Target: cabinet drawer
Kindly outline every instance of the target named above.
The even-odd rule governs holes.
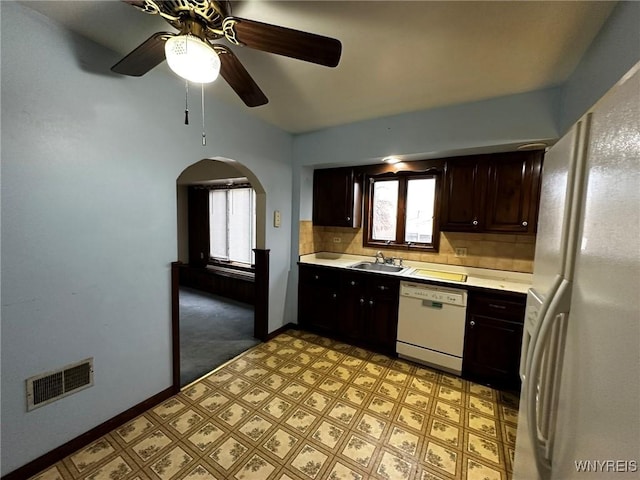
[[[331,286],[337,287],[337,283],[339,280],[339,274],[336,270],[312,267],[313,268],[305,267],[300,267],[299,276],[299,281],[300,283],[308,286],[313,285],[330,287]]]
[[[490,317],[519,322],[524,323],[525,307],[525,299],[520,300],[516,298],[487,295],[471,295],[469,307],[474,314],[490,316]]]

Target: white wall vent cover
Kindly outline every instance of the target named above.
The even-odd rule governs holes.
[[[27,412],[40,407],[66,396],[89,387],[93,385],[93,358],[89,358],[76,363],[68,365],[58,370],[49,372],[28,378],[26,381],[27,395]]]

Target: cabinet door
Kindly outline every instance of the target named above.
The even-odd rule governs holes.
[[[475,157],[465,159],[456,159],[448,161],[444,178],[444,188],[442,198],[441,223],[441,231],[465,231],[470,232],[479,231],[483,228],[484,220],[484,200],[487,169],[485,163]]]
[[[465,378],[500,387],[519,388],[519,360],[523,329],[522,324],[481,315],[469,314],[466,328],[463,370]]]
[[[339,290],[339,271],[323,268],[300,266],[298,310],[298,321],[303,326],[329,333],[335,331],[337,318],[340,308],[339,304],[341,297]]]
[[[535,229],[540,170],[541,164],[541,152],[516,153],[500,154],[492,156],[489,165],[485,222],[485,232],[533,233]]]
[[[363,325],[363,331],[365,340],[375,348],[388,352],[395,352],[395,348],[397,337],[398,309],[399,291],[399,282],[397,279],[373,278],[369,280],[367,288],[367,295],[365,298],[365,308],[368,310],[364,318]]]
[[[340,312],[338,324],[338,332],[346,338],[361,342],[363,338],[363,321],[365,312],[366,294],[365,288],[366,278],[364,274],[351,273],[343,274],[341,292],[343,294],[342,303],[342,308]]]
[[[323,169],[314,171],[313,206],[313,224],[320,226],[359,227],[361,222],[361,190],[360,185],[352,169],[339,168],[337,169]]]

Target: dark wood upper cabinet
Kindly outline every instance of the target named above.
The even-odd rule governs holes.
[[[512,152],[477,156],[449,160],[446,167],[441,215],[441,230],[446,231],[535,234],[539,194],[540,179],[543,151],[530,152]]]
[[[526,152],[522,153],[511,153],[492,156],[489,166],[488,172],[485,227],[485,231],[492,232],[527,233],[533,233],[536,223],[540,174],[542,154],[537,152]]]
[[[352,168],[336,168],[334,169],[323,169],[314,171],[313,190],[313,224],[320,226],[331,226],[356,228],[361,226],[362,192],[360,176],[356,174]]]
[[[484,211],[486,183],[487,165],[477,157],[471,157],[447,162],[442,195],[441,222],[440,230],[469,232],[480,231],[484,226]]]

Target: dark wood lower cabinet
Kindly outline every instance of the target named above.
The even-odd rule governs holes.
[[[465,334],[465,339],[463,365],[463,376],[469,380],[499,388],[519,390],[520,386],[519,369],[526,296],[522,295],[478,294],[470,291]]]
[[[390,354],[394,353],[397,333],[397,325],[399,282],[398,278],[388,278],[378,275],[304,265],[300,265],[298,320],[301,326],[320,333],[325,333],[357,345],[365,346],[374,350]]]

